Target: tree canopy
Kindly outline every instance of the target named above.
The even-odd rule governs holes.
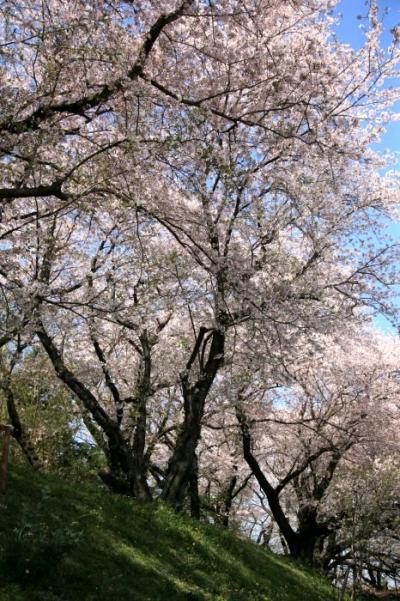
[[[5,417],[14,427],[13,435],[31,464],[43,469],[61,469],[66,450],[70,466],[81,435],[96,454],[95,464],[105,485],[144,501],[158,498],[199,518],[237,525],[261,543],[317,564],[339,580],[350,565],[354,576],[376,587],[398,575],[399,349],[398,337],[376,331],[374,316],[382,314],[397,327],[398,244],[386,226],[397,217],[399,198],[398,176],[391,157],[373,150],[391,119],[399,89],[388,85],[399,73],[399,34],[394,28],[389,48],[380,47],[382,25],[375,1],[368,2],[364,46],[356,51],[335,37],[334,0],[118,1],[0,0],[0,202],[0,299],[1,392]]]

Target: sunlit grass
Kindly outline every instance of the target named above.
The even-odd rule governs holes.
[[[34,474],[30,471],[18,471],[12,475],[8,493],[0,501],[0,601],[170,601],[190,600],[205,601],[334,601],[336,596],[328,583],[315,574],[305,571],[285,558],[275,556],[221,528],[204,525],[178,515],[161,504],[140,505],[127,498],[113,496],[100,488],[81,488],[52,477]]]

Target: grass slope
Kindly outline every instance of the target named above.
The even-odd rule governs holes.
[[[80,488],[53,477],[17,470],[11,477],[8,491],[0,500],[0,601],[173,601],[188,600],[209,601],[333,601],[336,597],[329,585],[313,573],[304,571],[288,560],[268,553],[255,545],[217,527],[204,525],[175,514],[162,504],[142,506],[127,498],[117,497],[97,488]]]

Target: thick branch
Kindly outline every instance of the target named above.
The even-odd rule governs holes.
[[[100,91],[73,101],[66,101],[39,107],[30,115],[24,119],[16,121],[9,117],[0,122],[0,131],[5,131],[15,134],[20,134],[25,132],[37,130],[43,122],[56,114],[68,113],[76,115],[84,116],[86,111],[106,102],[112,97],[115,92],[123,90],[125,85],[124,80],[121,78],[116,80],[112,83],[104,86]],[[193,4],[194,0],[184,0],[176,10],[168,14],[161,14],[150,29],[140,50],[138,58],[127,74],[127,78],[131,81],[136,80],[142,74],[146,62],[157,40],[165,27],[180,18],[189,7]]]

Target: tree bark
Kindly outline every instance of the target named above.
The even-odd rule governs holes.
[[[127,480],[127,489],[131,495],[140,498],[150,498],[146,495],[142,496],[142,489],[137,486],[138,478],[132,452],[121,431],[118,422],[109,417],[91,392],[65,365],[59,351],[42,325],[36,332],[37,335],[48,355],[59,378],[81,401],[85,409],[89,411],[95,421],[103,431],[108,441],[109,459],[111,468],[109,478],[103,478],[105,482],[113,482],[122,471]]]
[[[257,481],[267,498],[271,512],[288,546],[291,555],[295,557],[299,557],[299,550],[297,542],[297,534],[293,529],[283,510],[279,499],[279,495],[267,479],[261,469],[256,458],[253,454],[251,448],[251,439],[250,430],[243,412],[237,406],[236,413],[241,428],[244,458],[248,464]]]
[[[192,468],[192,472],[189,484],[190,502],[190,513],[192,518],[199,520],[200,518],[200,503],[198,483],[198,459],[196,453],[194,456],[194,462]]]
[[[250,430],[243,413],[237,407],[237,416],[241,427],[242,435],[244,457],[267,498],[271,512],[287,544],[291,556],[299,559],[305,563],[313,564],[315,547],[320,537],[325,532],[316,521],[316,511],[312,512],[305,511],[299,514],[299,527],[297,533],[292,527],[282,508],[279,497],[281,487],[274,488],[270,483],[264,474],[251,450],[251,439]]]
[[[13,392],[8,378],[5,378],[2,383],[1,387],[2,387],[6,397],[7,410],[12,427],[13,425],[12,435],[19,445],[28,462],[36,469],[40,469],[42,466],[42,462],[36,451],[28,433],[23,426],[16,406]]]
[[[137,388],[137,393],[134,400],[136,412],[136,421],[133,442],[134,482],[135,491],[138,498],[144,500],[151,500],[151,495],[146,476],[147,472],[147,467],[145,459],[145,450],[147,419],[147,400],[150,394],[151,382],[151,345],[146,330],[140,336],[142,352],[141,357],[142,364],[141,371]]]
[[[0,432],[3,432],[3,436],[2,451],[0,465],[0,493],[4,493],[6,490],[8,482],[8,469],[9,455],[10,439],[12,430],[12,426],[0,426]]]
[[[168,466],[161,498],[175,508],[179,510],[182,506],[190,478],[193,464],[195,460],[195,453],[201,431],[201,422],[203,417],[205,401],[217,373],[223,363],[225,336],[224,331],[216,329],[212,331],[209,338],[206,337],[207,330],[201,327],[192,354],[187,364],[185,373],[181,377],[184,402],[184,421],[180,428],[174,451]],[[197,358],[200,363],[200,375],[194,384],[190,384],[189,379],[190,372],[194,362]],[[203,358],[210,337],[211,341],[207,362],[203,365]]]

